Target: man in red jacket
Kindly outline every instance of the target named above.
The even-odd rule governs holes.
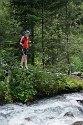
[[[23,63],[24,65],[24,66],[27,70],[28,69],[27,64],[27,55],[29,46],[29,42],[30,44],[31,42],[29,38],[30,32],[27,30],[26,29],[24,36],[21,37],[20,43],[22,50],[22,57],[20,66],[23,68]]]

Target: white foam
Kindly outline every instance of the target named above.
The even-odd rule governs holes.
[[[58,96],[54,98],[46,99],[39,101],[33,105],[29,106],[24,105],[20,104],[22,105],[16,105],[14,104],[10,105],[0,106],[0,120],[3,120],[5,123],[5,119],[9,120],[7,125],[69,125],[75,122],[76,121],[81,121],[83,120],[83,116],[81,111],[78,109],[82,109],[83,111],[83,106],[75,100],[82,100],[83,96],[83,94],[81,93],[75,93],[73,94],[67,94],[66,96],[66,94],[62,96]],[[64,117],[65,113],[69,112],[69,111],[73,113],[74,117],[73,118],[69,117]],[[26,119],[29,118],[30,118],[30,120]],[[1,123],[0,125],[2,125]]]

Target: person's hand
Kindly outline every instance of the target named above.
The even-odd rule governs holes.
[[[20,45],[23,46],[23,45],[20,41]]]
[[[29,43],[32,43],[32,41],[29,41]]]
[[[31,41],[32,45],[33,44],[35,43]]]

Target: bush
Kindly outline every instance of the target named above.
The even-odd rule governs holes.
[[[67,83],[65,87],[70,90],[72,91],[76,91],[81,90],[83,89],[83,80],[78,80],[75,78],[73,78],[67,77]]]
[[[65,81],[64,77],[60,76],[57,76],[56,74],[49,72],[44,71],[46,70],[41,70],[40,68],[40,71],[36,69],[34,72],[34,84],[36,89],[38,93],[38,96],[43,96],[41,97],[50,96],[55,96],[53,95],[57,94],[59,86],[60,83],[64,83]]]
[[[3,102],[6,103],[12,103],[12,100],[10,92],[9,84],[8,84],[3,81],[1,81],[0,84],[0,99],[2,102],[3,104]]]
[[[58,90],[60,86],[60,84],[64,85],[62,84],[66,82],[66,81],[63,76],[58,76],[55,74],[50,72],[46,72],[46,71],[40,68],[40,69],[35,67],[29,66],[30,68],[30,70],[26,70],[26,71],[22,69],[13,69],[12,72],[12,79],[10,83],[11,89],[12,90],[14,90],[11,93],[14,100],[19,101],[25,102],[30,101],[34,99],[34,97],[40,97],[55,96],[53,95],[57,94]]]
[[[10,84],[11,90],[14,90],[10,92],[12,93],[11,94],[12,96],[14,101],[28,102],[29,101],[33,100],[33,99],[37,92],[36,91],[34,88],[34,86],[32,84],[32,77],[31,79],[32,73],[31,75],[28,71],[24,71],[23,69],[14,69],[12,72],[12,78]]]
[[[36,70],[35,72],[34,70],[34,84],[36,89],[38,93],[38,96],[44,96],[55,95],[53,94],[57,93],[58,88],[58,84],[56,80],[56,76],[53,75],[53,74],[45,72],[46,71],[40,71]]]
[[[68,77],[69,76],[59,75],[58,76],[54,73],[45,71],[45,70],[40,68],[34,67],[30,65],[29,66],[29,70],[27,70],[16,68],[11,68],[11,73],[10,77],[11,77],[7,83],[7,78],[8,78],[7,74],[5,74],[3,70],[0,70],[0,76],[1,80],[0,85],[0,99],[2,98],[4,101],[8,103],[13,102],[22,102],[24,103],[33,101],[36,98],[40,98],[53,96],[57,94],[60,94],[64,92],[72,92],[83,89],[83,81],[78,81],[77,79]]]
[[[11,89],[10,91],[10,85],[7,83],[5,74],[4,69],[3,71],[0,67],[0,103],[4,103],[2,102],[7,103],[11,103],[12,101],[11,95],[10,93]]]

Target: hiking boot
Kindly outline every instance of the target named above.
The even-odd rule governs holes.
[[[24,67],[20,65],[20,68],[22,68]]]
[[[27,65],[25,68],[26,69],[28,69]]]

